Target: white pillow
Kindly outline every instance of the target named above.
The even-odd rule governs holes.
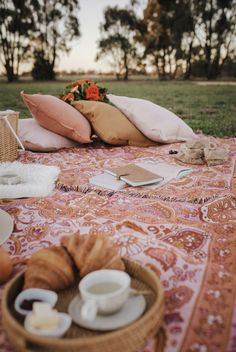
[[[108,97],[113,104],[121,111],[125,114],[130,121],[147,137],[152,140],[158,142],[165,143],[169,143],[181,141],[186,141],[190,139],[196,138],[196,136],[192,129],[181,119],[176,115],[170,111],[164,108],[149,101],[141,99],[133,98],[122,96],[118,96],[110,94],[109,93]]]
[[[27,119],[19,119],[18,124],[18,135],[22,143],[27,150],[42,152],[46,152],[53,151],[63,148],[74,147],[78,145],[77,143],[67,138],[50,131],[40,126],[34,118],[29,118]]]

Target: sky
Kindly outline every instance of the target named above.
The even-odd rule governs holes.
[[[73,43],[71,52],[68,54],[63,54],[60,56],[60,60],[58,60],[57,69],[62,70],[70,71],[71,70],[84,70],[93,69],[99,71],[106,71],[108,68],[105,61],[100,61],[96,62],[95,59],[97,51],[98,51],[96,42],[98,41],[100,34],[99,27],[100,23],[104,21],[103,11],[108,5],[113,6],[119,5],[119,7],[124,7],[129,4],[130,0],[80,0],[80,6],[79,17],[81,36],[77,41]]]
[[[68,53],[60,53],[60,55],[56,62],[56,70],[59,71],[63,70],[68,71],[74,70],[77,71],[95,70],[99,72],[104,72],[109,71],[108,59],[104,59],[96,62],[95,58],[98,51],[97,42],[100,37],[100,32],[99,27],[102,22],[104,22],[104,9],[108,6],[119,6],[121,9],[130,4],[130,0],[79,0],[80,7],[79,14],[79,19],[81,36],[77,40],[72,42],[71,45],[72,50]],[[27,63],[23,63],[20,67],[20,74],[25,71],[29,71],[33,64],[29,62]],[[140,5],[139,9],[141,14],[147,0],[140,0]],[[4,69],[0,63],[0,74]]]

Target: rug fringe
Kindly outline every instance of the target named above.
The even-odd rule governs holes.
[[[75,185],[67,186],[58,182],[56,186],[56,188],[66,192],[72,191],[81,192],[85,194],[89,193],[94,192],[101,196],[107,196],[111,197],[115,194],[119,193],[124,194],[128,196],[136,198],[155,199],[168,202],[187,202],[195,204],[203,204],[209,201],[216,200],[214,199],[225,197],[229,197],[233,199],[235,198],[229,193],[227,193],[223,195],[219,195],[215,194],[211,196],[198,198],[189,199],[176,197],[164,196],[156,194],[154,194],[151,192],[140,192],[139,190],[139,193],[131,191],[126,192],[122,190],[118,191],[114,191],[110,190],[100,189],[91,185],[85,185],[81,186]]]

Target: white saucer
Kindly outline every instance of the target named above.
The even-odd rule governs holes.
[[[10,236],[13,230],[14,224],[14,222],[10,215],[5,211],[0,209],[0,245],[2,245]]]
[[[105,331],[114,330],[118,329],[127,325],[135,321],[141,316],[144,311],[146,306],[146,302],[144,296],[140,295],[136,296],[130,296],[122,308],[118,312],[111,315],[98,315],[94,321],[87,321],[82,318],[80,313],[81,307],[83,303],[81,297],[77,296],[71,301],[68,308],[68,312],[74,322],[83,327],[93,330]]]

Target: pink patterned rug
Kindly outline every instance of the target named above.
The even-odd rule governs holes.
[[[60,237],[65,234],[71,234],[79,229],[82,234],[104,232],[119,246],[120,254],[138,261],[152,268],[161,279],[165,292],[166,302],[163,326],[165,345],[164,352],[236,352],[236,212],[234,166],[236,154],[236,144],[234,139],[216,141],[231,150],[228,164],[216,167],[194,167],[195,171],[190,177],[155,191],[155,194],[145,194],[143,189],[137,190],[137,196],[130,195],[130,189],[112,194],[100,193],[98,189],[89,189],[88,178],[108,166],[115,165],[117,160],[130,161],[147,159],[173,161],[168,151],[177,147],[176,145],[143,149],[127,147],[111,148],[98,147],[94,149],[90,148],[73,149],[56,153],[36,154],[28,152],[21,156],[20,160],[26,162],[36,162],[60,166],[62,170],[58,184],[60,187],[50,197],[12,200],[0,200],[0,208],[8,211],[15,221],[14,231],[9,239],[3,246],[15,258],[27,257],[40,248],[59,243]],[[0,324],[0,352],[13,352],[12,348]],[[140,352],[158,352],[158,343],[155,337],[150,339]],[[23,268],[17,267],[15,272]],[[0,290],[0,298],[4,286]]]
[[[59,177],[57,188],[68,191],[73,190],[85,193],[94,191],[102,195],[113,195],[114,191],[105,190],[96,186],[89,184],[89,178],[103,172],[104,169],[132,162],[150,161],[163,161],[184,166],[189,166],[193,168],[193,172],[187,177],[181,180],[170,183],[155,190],[149,190],[144,187],[126,188],[118,193],[124,193],[132,196],[150,198],[174,201],[186,201],[195,203],[201,203],[220,196],[225,196],[236,193],[233,176],[236,175],[236,146],[235,139],[212,139],[216,144],[230,150],[230,157],[227,163],[217,166],[212,167],[195,165],[189,165],[176,161],[173,155],[168,154],[171,149],[178,149],[180,144],[165,145],[146,148],[124,147],[105,147],[99,144],[91,147],[73,148],[69,150],[64,150],[54,153],[36,153],[27,152],[19,159],[24,162],[34,162],[59,166],[62,171]]]

